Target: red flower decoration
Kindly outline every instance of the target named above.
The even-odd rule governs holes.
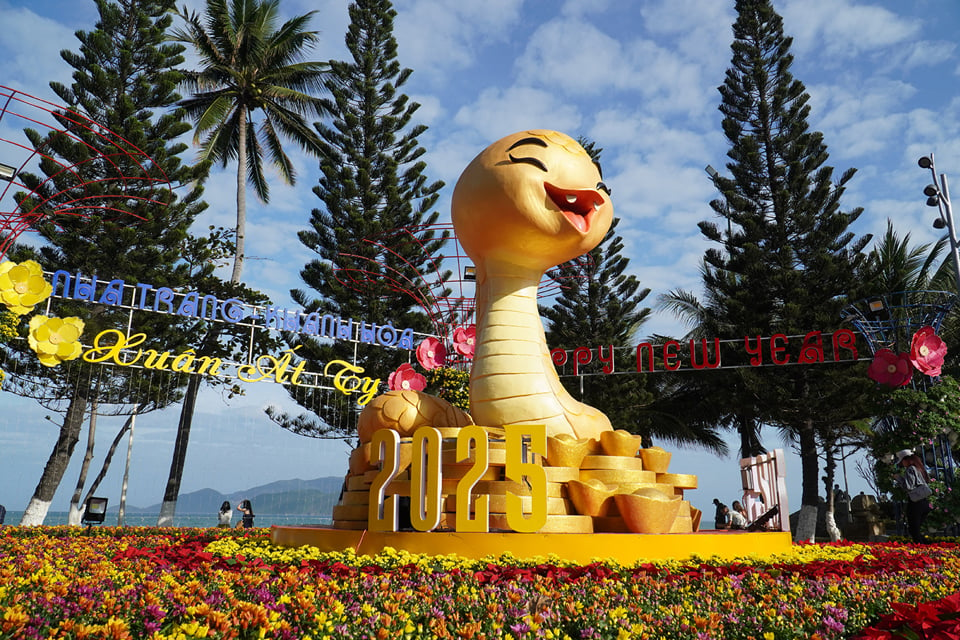
[[[418,361],[423,368],[429,371],[441,366],[445,363],[446,353],[446,348],[440,341],[432,337],[426,337],[418,346],[416,352]]]
[[[388,376],[388,386],[390,390],[410,390],[421,391],[425,389],[427,382],[424,376],[416,372],[409,363],[404,363]]]
[[[465,357],[470,358],[474,356],[475,349],[476,329],[474,325],[467,327],[458,327],[454,332],[453,336],[454,348],[457,353]]]
[[[914,335],[911,342],[910,361],[917,370],[929,376],[940,376],[942,367],[947,351],[947,347],[943,340],[937,335],[932,327],[926,326],[917,331]]]
[[[876,382],[893,387],[898,387],[907,385],[912,377],[913,367],[907,353],[895,354],[889,349],[880,349],[876,354],[868,369],[868,377]]]

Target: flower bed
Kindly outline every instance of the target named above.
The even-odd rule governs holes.
[[[0,528],[0,638],[384,638],[411,637],[486,638],[778,638],[927,637],[907,630],[911,623],[936,619],[942,624],[957,611],[951,596],[960,590],[960,547],[951,543],[923,546],[900,544],[800,545],[773,560],[724,563],[701,560],[622,566],[599,561],[582,567],[550,558],[528,563],[505,557],[482,561],[416,556],[390,550],[375,557],[272,547],[266,530],[180,529],[82,529],[62,527]]]

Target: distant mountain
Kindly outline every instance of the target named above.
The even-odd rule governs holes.
[[[332,508],[338,501],[344,477],[331,476],[309,480],[298,479],[278,481],[225,495],[215,490],[207,488],[180,495],[177,502],[177,514],[215,514],[219,509],[223,501],[229,501],[234,510],[242,498],[251,500],[255,514],[272,515],[321,515],[332,516]],[[127,511],[133,513],[160,513],[160,503],[146,507],[126,506]],[[108,510],[116,511],[115,507]]]

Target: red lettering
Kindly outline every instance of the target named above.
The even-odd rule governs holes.
[[[702,363],[697,361],[697,352],[695,344],[695,340],[689,340],[691,364],[694,369],[710,368],[711,369],[720,367],[720,343],[719,338],[714,338],[714,345],[713,347],[715,359],[712,363],[709,359],[709,354],[705,338],[701,339],[700,343],[702,358]]]
[[[679,347],[679,343],[670,339],[664,344],[663,351],[664,367],[668,370],[676,370],[681,366],[678,361],[678,355],[676,352]]]
[[[846,329],[837,330],[833,335],[833,344],[834,360],[839,362],[840,358],[839,349],[845,349],[851,351],[853,360],[858,360],[858,354],[856,344],[856,337],[852,330]]]
[[[753,354],[754,357],[749,360],[751,366],[761,366],[763,361],[761,336],[757,335],[756,338],[756,345],[751,347],[750,338],[748,335],[744,339],[744,343],[745,349],[748,354]]]
[[[802,364],[815,363],[823,363],[824,357],[822,334],[820,331],[813,331],[806,334],[801,350],[798,362]]]
[[[774,334],[770,341],[771,357],[775,365],[782,365],[787,364],[790,360],[790,356],[786,355],[782,360],[777,357],[786,350],[786,343],[788,343],[788,338],[783,334]],[[781,340],[785,343],[782,346],[777,343]]]
[[[609,353],[609,357],[605,359],[602,351],[603,347],[601,344],[598,348],[598,359],[604,363],[602,370],[603,370],[604,374],[609,374],[613,372],[614,368],[614,349],[612,345],[608,345]]]
[[[636,351],[636,372],[643,372],[643,366],[642,353],[645,349],[647,353],[647,371],[654,371],[653,349],[652,345],[646,341],[642,343],[638,344]]]
[[[567,355],[565,350],[558,348],[551,350],[551,358],[555,366],[562,366],[566,363],[567,359]]]
[[[573,375],[579,375],[579,365],[591,363],[592,357],[592,351],[586,347],[577,347],[573,352],[574,361],[573,370]]]

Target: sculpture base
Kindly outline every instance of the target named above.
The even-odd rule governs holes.
[[[342,551],[352,547],[358,555],[375,555],[386,547],[424,555],[454,555],[475,560],[508,552],[518,559],[542,558],[552,554],[564,560],[585,564],[598,560],[614,560],[622,564],[632,564],[638,561],[676,559],[681,560],[694,555],[705,558],[713,556],[725,561],[750,556],[762,558],[789,551],[792,541],[790,532],[704,531],[680,534],[586,533],[531,533],[383,532],[343,530],[322,526],[275,526],[270,529],[273,544],[289,547],[309,545],[324,551]]]

